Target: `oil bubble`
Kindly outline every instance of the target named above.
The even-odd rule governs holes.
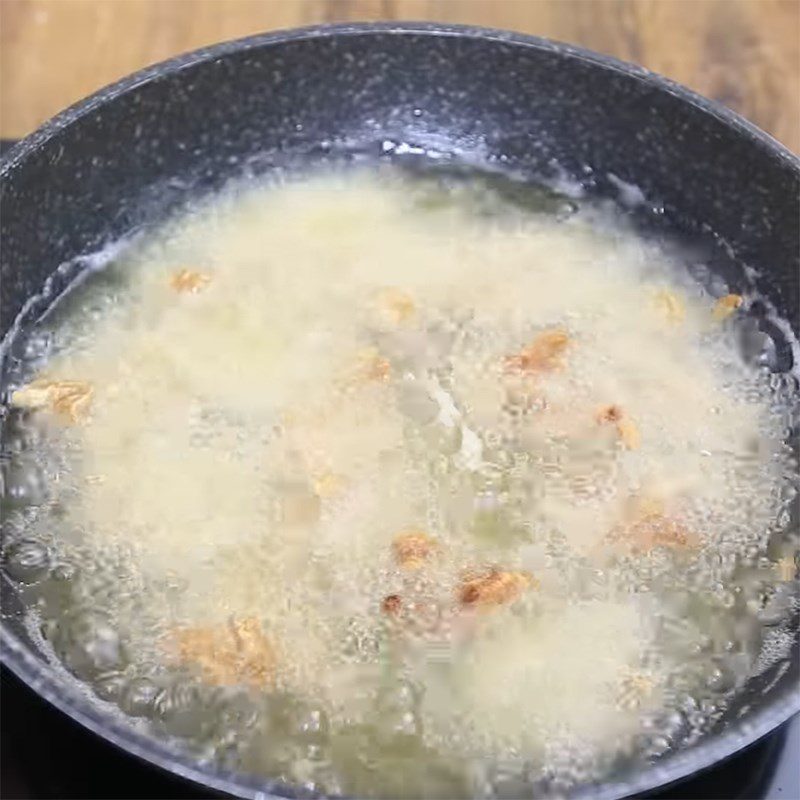
[[[49,556],[47,547],[41,542],[33,540],[24,540],[12,544],[7,549],[4,560],[7,574],[14,580],[24,584],[32,584],[40,580],[47,574],[49,563]]]

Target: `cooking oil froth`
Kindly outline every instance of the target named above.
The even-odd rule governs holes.
[[[722,301],[688,277],[679,257],[638,237],[622,221],[573,201],[488,180],[440,181],[366,170],[230,192],[141,241],[67,297],[21,350],[30,373],[18,381],[4,438],[11,457],[5,476],[6,571],[35,606],[31,617],[58,662],[122,712],[228,766],[328,792],[414,796],[549,793],[601,776],[625,759],[649,758],[700,735],[746,679],[792,645],[784,623],[795,608],[795,541],[781,535],[796,486],[796,465],[784,439],[797,396],[743,359],[739,343],[747,299]]]

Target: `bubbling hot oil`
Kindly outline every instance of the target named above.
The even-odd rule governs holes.
[[[792,646],[785,624],[794,607],[794,540],[781,534],[796,485],[796,465],[783,440],[798,398],[789,382],[778,384],[741,353],[745,314],[715,315],[715,298],[688,277],[679,257],[638,238],[620,219],[549,196],[491,180],[429,180],[365,171],[233,191],[165,227],[77,289],[14,351],[31,378],[80,381],[93,389],[88,416],[62,419],[51,409],[12,409],[5,428],[5,569],[31,604],[30,622],[56,662],[125,714],[183,742],[199,757],[313,790],[385,796],[503,796],[555,792],[698,738],[749,676]],[[744,354],[757,361],[765,349],[749,347]]]

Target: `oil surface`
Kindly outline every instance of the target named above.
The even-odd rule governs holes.
[[[25,342],[28,373],[16,388],[3,440],[10,458],[5,475],[5,569],[32,601],[32,617],[58,662],[123,712],[184,741],[199,757],[317,791],[387,796],[504,796],[557,792],[700,735],[751,673],[765,667],[794,603],[794,542],[777,538],[796,489],[796,464],[784,440],[797,397],[758,364],[765,344],[747,351],[747,300],[690,279],[681,255],[643,240],[609,211],[496,178],[412,178],[395,170],[330,172],[280,185],[237,187],[141,240],[71,293]]]

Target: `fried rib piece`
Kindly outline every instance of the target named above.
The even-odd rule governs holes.
[[[533,373],[552,371],[562,367],[566,349],[570,343],[570,336],[562,329],[550,329],[540,333],[525,347],[518,353],[504,358],[504,365],[505,369],[512,372]]]
[[[413,299],[408,293],[396,288],[386,288],[377,293],[376,303],[379,310],[384,317],[393,324],[398,325],[410,320],[416,312],[416,308]]]
[[[340,386],[351,389],[373,383],[385,383],[391,379],[391,365],[389,361],[381,356],[378,350],[372,346],[364,349],[357,353],[355,360],[344,372],[339,381]]]
[[[485,573],[467,579],[461,583],[457,590],[458,599],[462,606],[477,608],[489,608],[510,603],[517,599],[528,587],[535,586],[536,582],[529,573],[520,571],[508,571],[493,569]]]
[[[613,423],[616,427],[620,438],[627,449],[631,450],[638,449],[641,443],[641,435],[637,425],[632,421],[618,405],[608,405],[600,408],[596,414],[595,418],[598,424]]]
[[[390,363],[387,359],[383,358],[375,351],[366,351],[360,355],[360,373],[364,380],[368,382],[384,382],[390,379],[391,373],[391,367]]]
[[[49,409],[67,422],[74,423],[86,418],[93,395],[93,388],[89,383],[82,381],[36,379],[26,386],[13,392],[10,401],[12,406],[34,410]]]
[[[183,269],[172,275],[169,282],[171,288],[177,292],[182,293],[196,293],[205,288],[211,281],[211,277],[207,274],[198,271],[187,269]]]
[[[729,317],[738,309],[743,305],[743,296],[736,294],[728,294],[719,298],[716,302],[712,311],[712,316],[714,320],[721,321]]]
[[[397,564],[404,569],[418,569],[435,554],[438,549],[438,544],[433,538],[423,531],[417,530],[410,530],[397,534],[392,543],[392,553]]]
[[[641,435],[639,430],[635,423],[627,417],[616,424],[621,439],[626,448],[630,450],[639,449],[641,442]]]
[[[596,413],[595,418],[598,424],[607,423],[618,423],[623,418],[624,414],[621,407],[612,404],[610,405],[602,406]]]
[[[611,540],[624,542],[634,553],[648,553],[658,547],[667,547],[677,549],[688,549],[698,546],[698,537],[681,520],[667,514],[661,502],[652,498],[634,498],[625,522],[619,526],[611,535]]]
[[[232,620],[227,627],[200,626],[180,629],[174,632],[172,640],[179,661],[197,668],[204,680],[212,684],[222,686],[245,685],[261,689],[273,684],[276,664],[276,653],[271,643],[263,632],[260,624],[255,617],[246,617],[240,620]]]
[[[399,594],[389,594],[381,601],[381,611],[388,616],[395,617],[399,615],[403,607],[403,600]]]
[[[657,547],[688,548],[694,544],[695,538],[685,525],[679,521],[660,514],[653,514],[642,519],[633,525],[629,530],[632,537],[634,549],[647,552]]]
[[[686,313],[685,302],[674,292],[667,289],[661,289],[656,292],[654,296],[654,304],[656,309],[663,317],[668,322],[672,324],[679,324],[685,319]]]
[[[346,479],[335,473],[327,471],[323,471],[315,475],[312,484],[314,492],[319,498],[329,498],[338,495],[345,490],[347,483]]]

